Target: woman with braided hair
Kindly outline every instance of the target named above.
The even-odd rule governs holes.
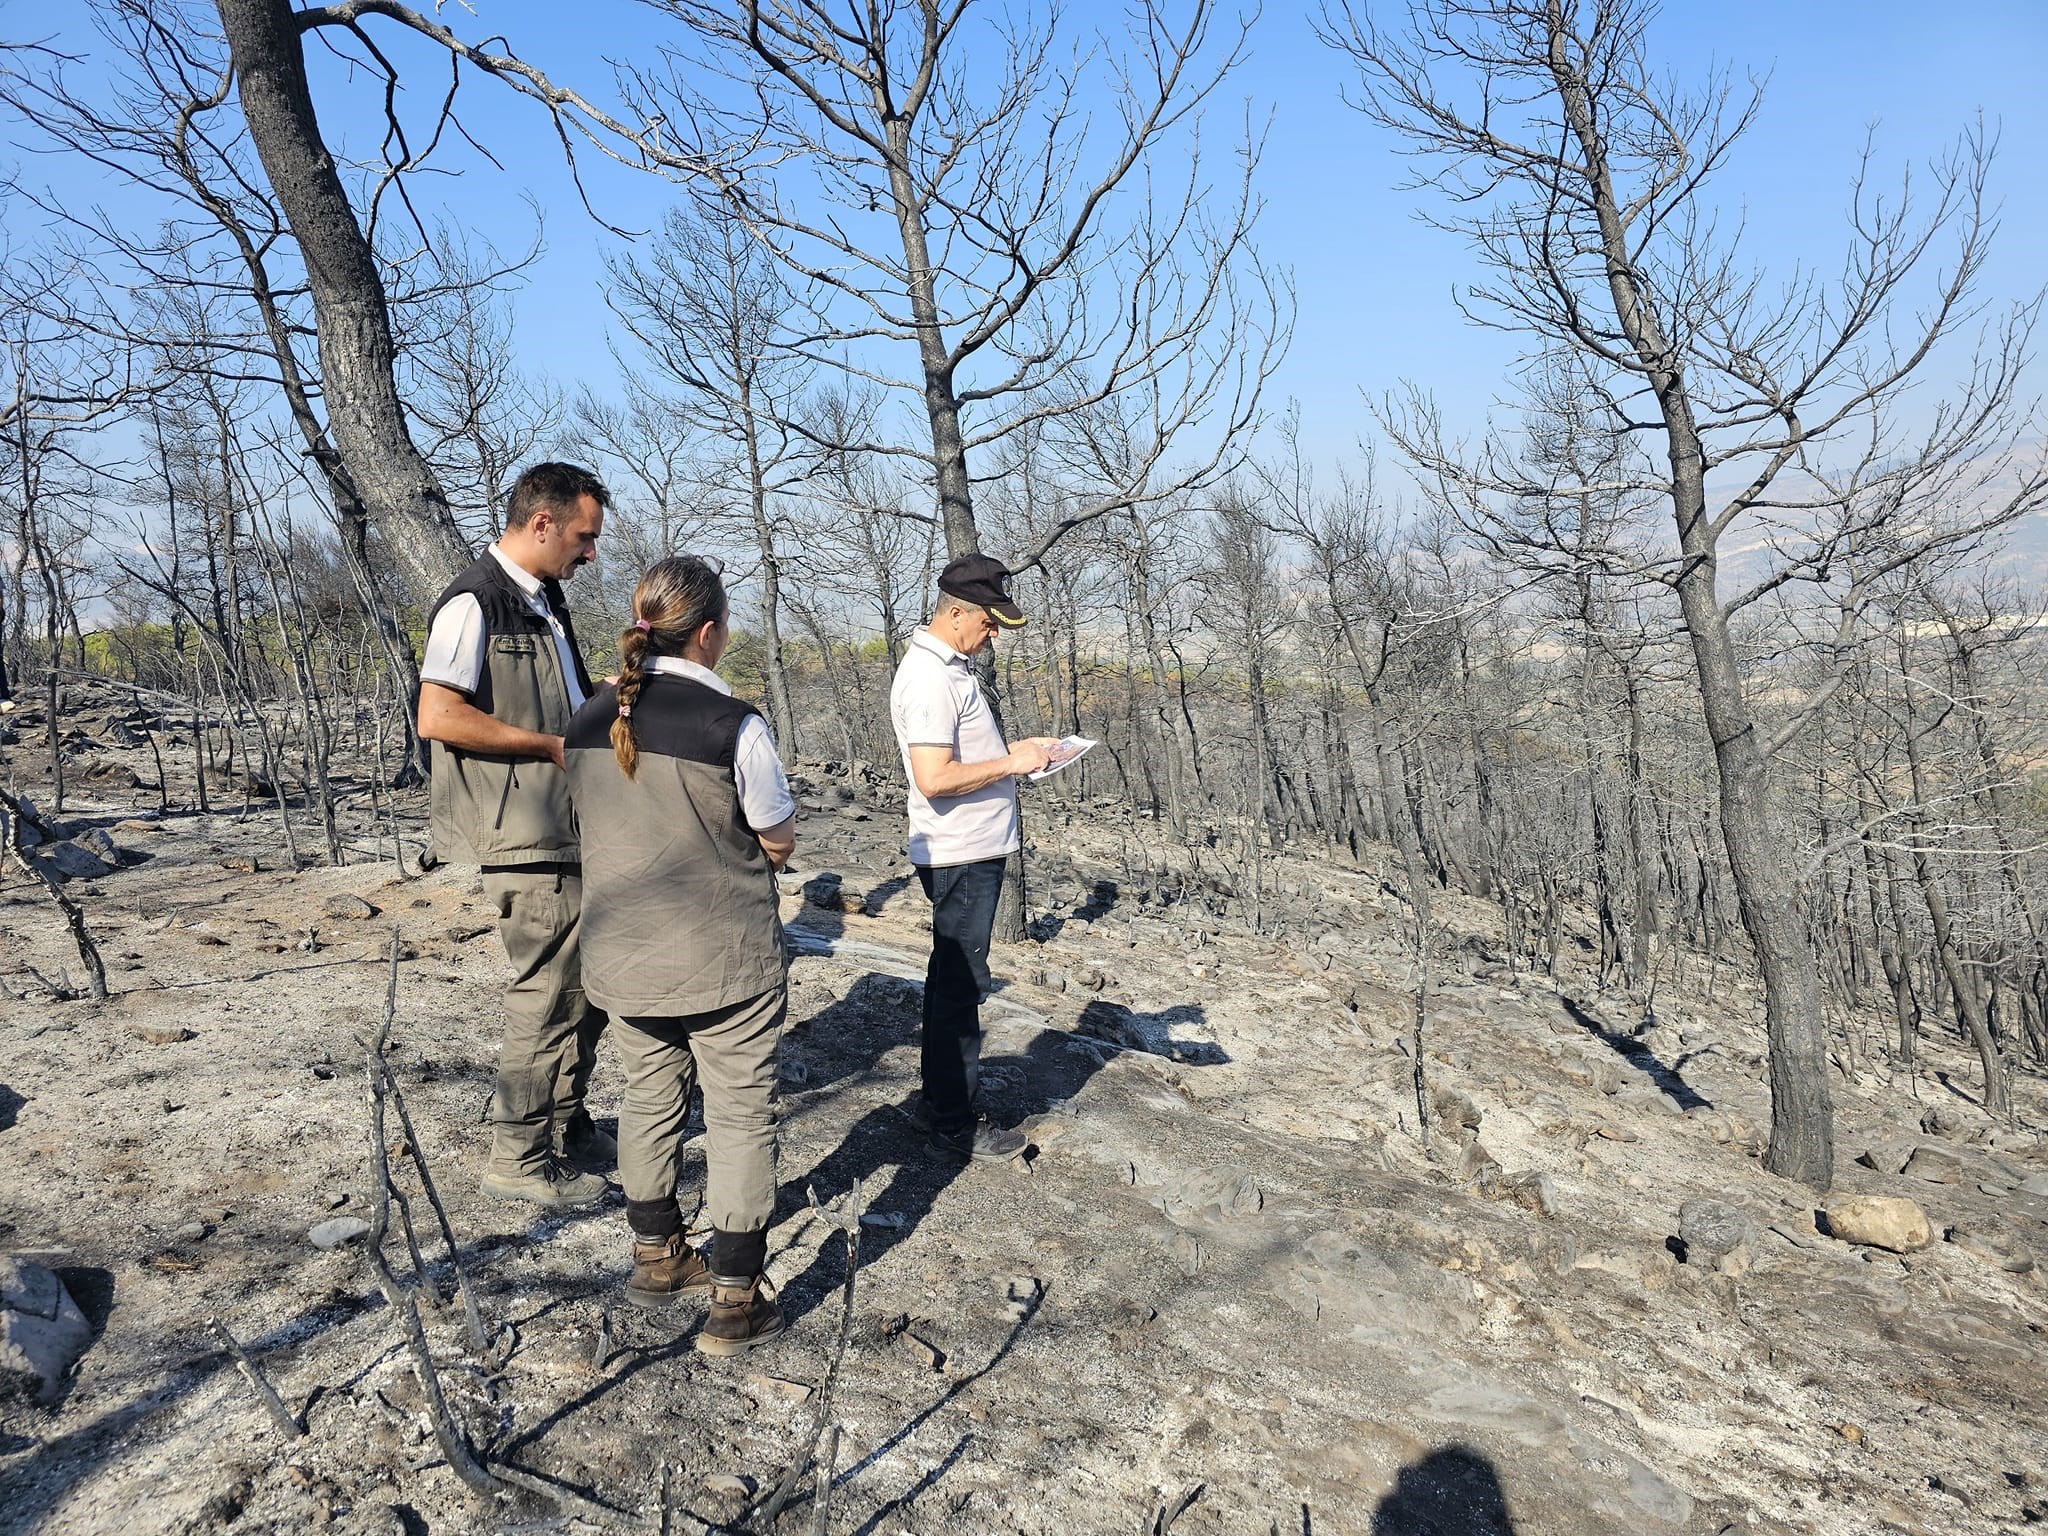
[[[717,566],[688,555],[666,557],[647,569],[634,592],[634,623],[621,634],[621,673],[576,714],[567,731],[564,756],[581,831],[584,874],[584,985],[591,999],[610,1013],[626,1076],[617,1159],[633,1239],[629,1300],[652,1308],[708,1288],[712,1305],[696,1346],[707,1355],[735,1355],[782,1330],[781,1311],[762,1291],[767,1232],[776,1194],[776,1054],[786,1012],[785,966],[774,876],[793,851],[795,806],[766,721],[713,671],[729,640],[727,598]],[[702,1081],[707,1153],[705,1206],[714,1230],[708,1260],[688,1246],[676,1194],[683,1127],[693,1089]]]

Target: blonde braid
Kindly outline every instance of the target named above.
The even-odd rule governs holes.
[[[643,670],[649,647],[650,625],[644,620],[638,620],[622,632],[620,638],[621,671],[616,687],[618,715],[610,730],[610,738],[619,767],[629,780],[635,778],[638,758],[637,739],[631,720],[631,712],[643,688],[646,674]]]
[[[631,717],[646,682],[645,665],[650,656],[683,655],[688,641],[705,623],[724,618],[727,608],[726,594],[717,568],[695,555],[667,556],[650,566],[634,590],[634,621],[620,636],[621,671],[616,688],[618,715],[609,735],[620,767],[628,779],[634,779],[638,760],[637,739]]]

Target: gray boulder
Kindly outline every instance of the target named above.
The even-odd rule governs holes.
[[[1967,1169],[1963,1159],[1946,1148],[1930,1144],[1923,1144],[1915,1149],[1902,1170],[1905,1175],[1934,1183],[1955,1184],[1964,1182]]]
[[[7,1256],[0,1256],[0,1396],[31,1396],[45,1404],[54,1401],[64,1378],[91,1342],[92,1327],[57,1276],[46,1268]]]
[[[1686,1247],[1686,1262],[1714,1264],[1738,1250],[1753,1246],[1758,1236],[1757,1225],[1748,1214],[1730,1205],[1706,1199],[1684,1201],[1679,1213],[1679,1235]]]
[[[90,849],[75,842],[60,842],[50,846],[41,855],[47,867],[61,880],[101,878],[110,873],[112,866]]]
[[[124,862],[122,851],[105,828],[93,828],[83,833],[73,840],[75,845],[91,852],[111,867],[117,867]]]

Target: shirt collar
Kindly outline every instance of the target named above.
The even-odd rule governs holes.
[[[713,671],[692,660],[682,657],[662,655],[648,658],[644,665],[645,671],[689,679],[708,687],[721,694],[731,696],[731,686]]]
[[[922,626],[911,636],[911,644],[927,651],[941,659],[945,664],[965,667],[970,661],[969,657]]]
[[[530,598],[540,597],[542,593],[542,579],[527,571],[503,552],[498,543],[494,542],[489,547],[489,552],[520,589]]]

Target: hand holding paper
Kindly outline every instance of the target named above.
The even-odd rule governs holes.
[[[1039,780],[1058,772],[1078,759],[1097,744],[1095,740],[1076,735],[1060,739],[1050,750],[1048,765],[1026,776],[1033,780]]]

